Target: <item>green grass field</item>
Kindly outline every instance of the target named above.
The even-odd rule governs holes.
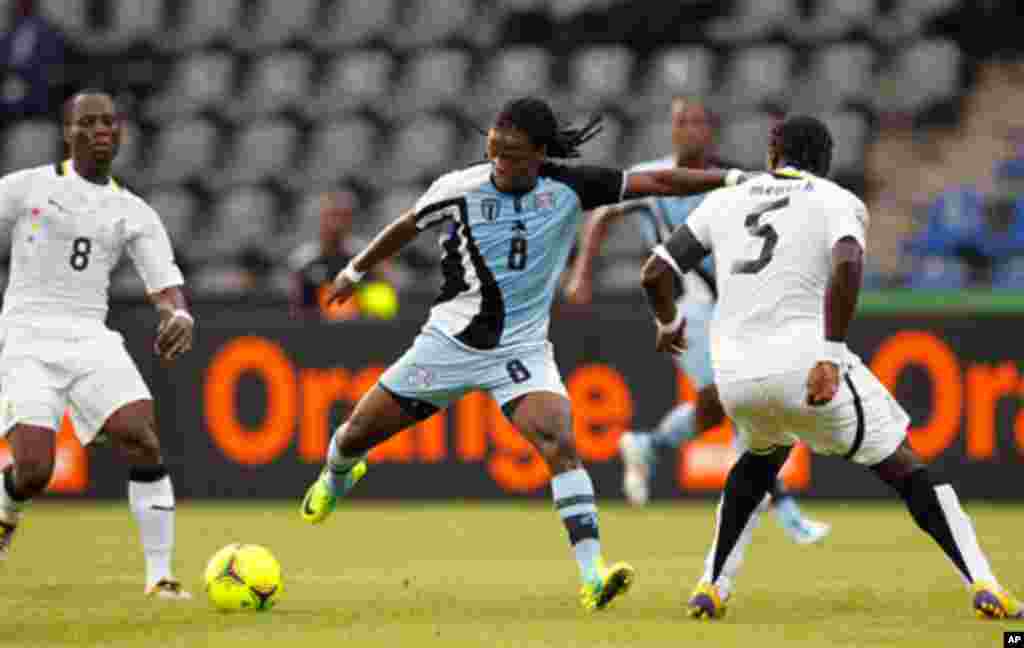
[[[703,554],[712,532],[711,502],[660,506],[642,510],[605,506],[601,519],[607,558],[631,560],[639,572],[635,590],[604,613],[586,616],[577,605],[577,571],[555,512],[541,503],[390,505],[358,505],[338,513],[321,528],[303,525],[293,504],[179,504],[177,570],[198,596],[188,605],[142,599],[142,557],[127,506],[42,502],[29,511],[10,560],[0,568],[0,646],[212,646],[335,648],[339,646],[651,646],[778,647],[874,646],[979,648],[1001,646],[1003,629],[1024,629],[1024,624],[985,623],[974,618],[965,592],[949,564],[897,506],[812,504],[805,508],[834,527],[834,534],[823,547],[792,546],[770,517],[759,529],[729,614],[722,622],[694,622],[683,616],[681,604],[700,573]],[[270,613],[223,615],[209,608],[200,589],[199,576],[209,555],[231,541],[261,543],[272,549],[283,564],[287,587],[279,607]],[[1006,585],[1024,593],[1024,569],[1017,561],[1024,523],[1022,507],[968,506],[996,569]]]

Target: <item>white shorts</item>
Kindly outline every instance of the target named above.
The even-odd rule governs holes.
[[[719,384],[718,389],[724,409],[736,423],[739,448],[746,448],[756,453],[769,451],[778,446],[790,446],[800,439],[818,454],[838,455],[862,465],[873,466],[892,455],[906,437],[911,418],[866,366],[859,363],[849,369],[842,378],[836,397],[824,406],[808,406],[806,384],[809,370],[791,372],[758,379]]]
[[[116,332],[108,331],[79,338],[47,335],[31,329],[10,329],[0,359],[0,436],[6,436],[13,426],[20,423],[58,430],[64,413],[69,410],[76,435],[83,446],[92,441],[112,414],[131,402],[153,399],[150,392],[124,346],[122,337]]]

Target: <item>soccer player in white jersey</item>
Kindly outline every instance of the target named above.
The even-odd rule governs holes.
[[[106,327],[109,276],[124,252],[129,254],[160,317],[154,351],[167,363],[191,348],[193,325],[182,291],[183,277],[175,262],[167,233],[159,217],[144,201],[124,188],[111,175],[111,166],[119,147],[122,126],[111,96],[92,89],[75,94],[65,106],[64,137],[71,158],[54,164],[18,171],[0,178],[0,225],[12,228],[11,268],[1,316],[7,336],[0,359],[0,431],[10,443],[14,464],[4,471],[0,492],[0,557],[7,557],[26,502],[46,489],[54,469],[56,432],[65,409],[70,409],[79,439],[86,446],[102,431],[129,464],[129,504],[139,525],[146,565],[145,594],[166,599],[190,598],[172,572],[175,498],[161,453],[150,392],[125,348],[121,336]]]
[[[623,489],[628,501],[640,507],[648,501],[651,481],[661,453],[676,450],[685,442],[723,423],[725,416],[711,370],[709,326],[717,295],[714,264],[707,260],[685,276],[685,298],[676,303],[687,319],[687,351],[675,358],[676,363],[692,382],[697,392],[696,402],[676,405],[650,433],[628,430],[619,441],[624,466]],[[583,238],[566,290],[570,303],[586,303],[591,300],[593,263],[612,225],[627,215],[633,216],[629,224],[639,229],[646,245],[652,248],[667,239],[703,201],[706,194],[684,197],[652,197],[598,208],[591,213],[585,226]],[[713,162],[714,130],[710,113],[698,99],[680,96],[673,99],[671,106],[671,139],[675,154],[666,158],[636,165],[631,170],[678,168],[709,169],[722,166]],[[829,533],[829,525],[805,517],[793,497],[778,479],[770,492],[770,498],[781,527],[795,543],[808,544],[820,541]],[[743,453],[741,441],[737,438],[737,456]]]
[[[971,591],[973,607],[979,616],[993,618],[1022,617],[1022,605],[1000,586],[977,540],[973,526],[949,483],[928,469],[907,444],[908,415],[879,381],[846,346],[847,332],[855,311],[861,281],[868,214],[861,200],[823,177],[830,168],[833,143],[826,126],[816,118],[795,115],[773,128],[768,155],[768,172],[739,187],[712,193],[664,245],[658,246],[643,269],[643,285],[655,313],[658,350],[677,354],[685,347],[684,320],[674,301],[674,277],[690,270],[711,253],[719,271],[719,300],[712,326],[712,355],[721,401],[749,448],[732,467],[718,510],[716,535],[703,574],[687,606],[694,618],[716,618],[724,614],[749,537],[752,516],[772,484],[796,440],[803,440],[816,452],[841,456],[868,468],[900,494],[915,522],[941,547]]]
[[[623,562],[606,567],[602,559],[593,483],[576,454],[572,435],[571,408],[547,334],[553,296],[576,237],[583,210],[621,201],[623,195],[684,194],[710,190],[742,174],[677,169],[631,174],[616,169],[555,164],[548,159],[578,157],[578,146],[597,133],[599,122],[593,119],[584,129],[562,129],[547,103],[532,97],[507,102],[487,135],[488,162],[440,177],[412,209],[386,228],[335,280],[333,299],[348,300],[360,278],[433,225],[447,224],[442,240],[444,285],[425,326],[409,350],[383,374],[379,382],[360,400],[350,418],[336,431],[329,446],[327,468],[308,490],[302,504],[302,517],[312,523],[321,522],[334,510],[337,498],[347,493],[366,471],[365,458],[370,449],[475,389],[489,391],[518,430],[535,446],[550,468],[553,500],[568,533],[582,579],[581,602],[587,610],[601,609],[627,590],[634,579],[633,568]]]

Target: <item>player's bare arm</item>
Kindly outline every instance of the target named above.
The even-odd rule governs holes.
[[[149,295],[157,310],[160,318],[158,326],[156,340],[154,344],[154,352],[163,359],[167,361],[172,361],[192,348],[194,333],[194,317],[189,313],[184,295],[180,287],[173,286]]]
[[[648,300],[655,314],[655,321],[658,330],[656,342],[656,350],[672,353],[678,353],[686,349],[684,334],[686,321],[676,307],[677,293],[677,284],[684,284],[675,280],[675,276],[682,277],[686,272],[694,268],[710,253],[697,239],[689,226],[683,224],[664,245],[657,246],[643,268],[642,277],[642,284]]]
[[[379,264],[389,259],[414,240],[419,233],[416,222],[416,211],[409,210],[381,231],[374,239],[335,279],[328,295],[328,303],[338,302],[343,303],[352,296],[356,285],[363,275],[373,269]]]
[[[845,351],[847,333],[857,305],[863,270],[863,248],[853,237],[844,237],[835,244],[832,253],[832,272],[826,291],[824,304],[826,347],[836,349],[837,356]],[[819,405],[831,402],[838,390],[840,371],[838,361],[822,360],[813,367],[808,378],[808,404]]]
[[[574,262],[565,291],[566,297],[571,304],[588,304],[592,298],[592,285],[594,261],[598,255],[612,225],[626,215],[637,211],[651,209],[647,200],[633,200],[614,205],[602,206],[589,212],[583,231],[579,254]]]
[[[631,197],[654,195],[673,195],[677,196],[704,193],[727,186],[733,186],[745,180],[745,174],[737,169],[726,171],[716,171],[677,168],[671,169],[628,173],[624,195]]]

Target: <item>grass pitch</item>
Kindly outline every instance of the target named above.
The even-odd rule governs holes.
[[[321,527],[306,526],[298,517],[297,501],[282,503],[179,503],[176,570],[197,597],[187,604],[145,600],[142,596],[142,559],[136,529],[126,505],[40,502],[28,512],[11,557],[0,569],[0,646],[41,646],[324,647],[598,646],[842,647],[979,648],[1001,646],[1004,629],[1024,630],[1024,623],[986,623],[973,618],[968,597],[949,563],[898,506],[807,504],[809,514],[833,524],[833,535],[820,548],[791,545],[769,514],[760,527],[727,617],[721,622],[698,622],[685,618],[681,606],[700,573],[713,522],[712,502],[655,506],[641,511],[606,504],[600,514],[606,557],[632,561],[639,575],[633,591],[606,612],[587,616],[577,604],[577,571],[556,513],[545,503],[356,504],[340,510]],[[279,607],[270,613],[224,615],[210,609],[201,590],[200,575],[210,554],[233,540],[267,545],[281,560],[287,584]],[[1024,506],[967,506],[996,570],[1006,585],[1024,594],[1024,568],[1017,561],[1024,524]]]

